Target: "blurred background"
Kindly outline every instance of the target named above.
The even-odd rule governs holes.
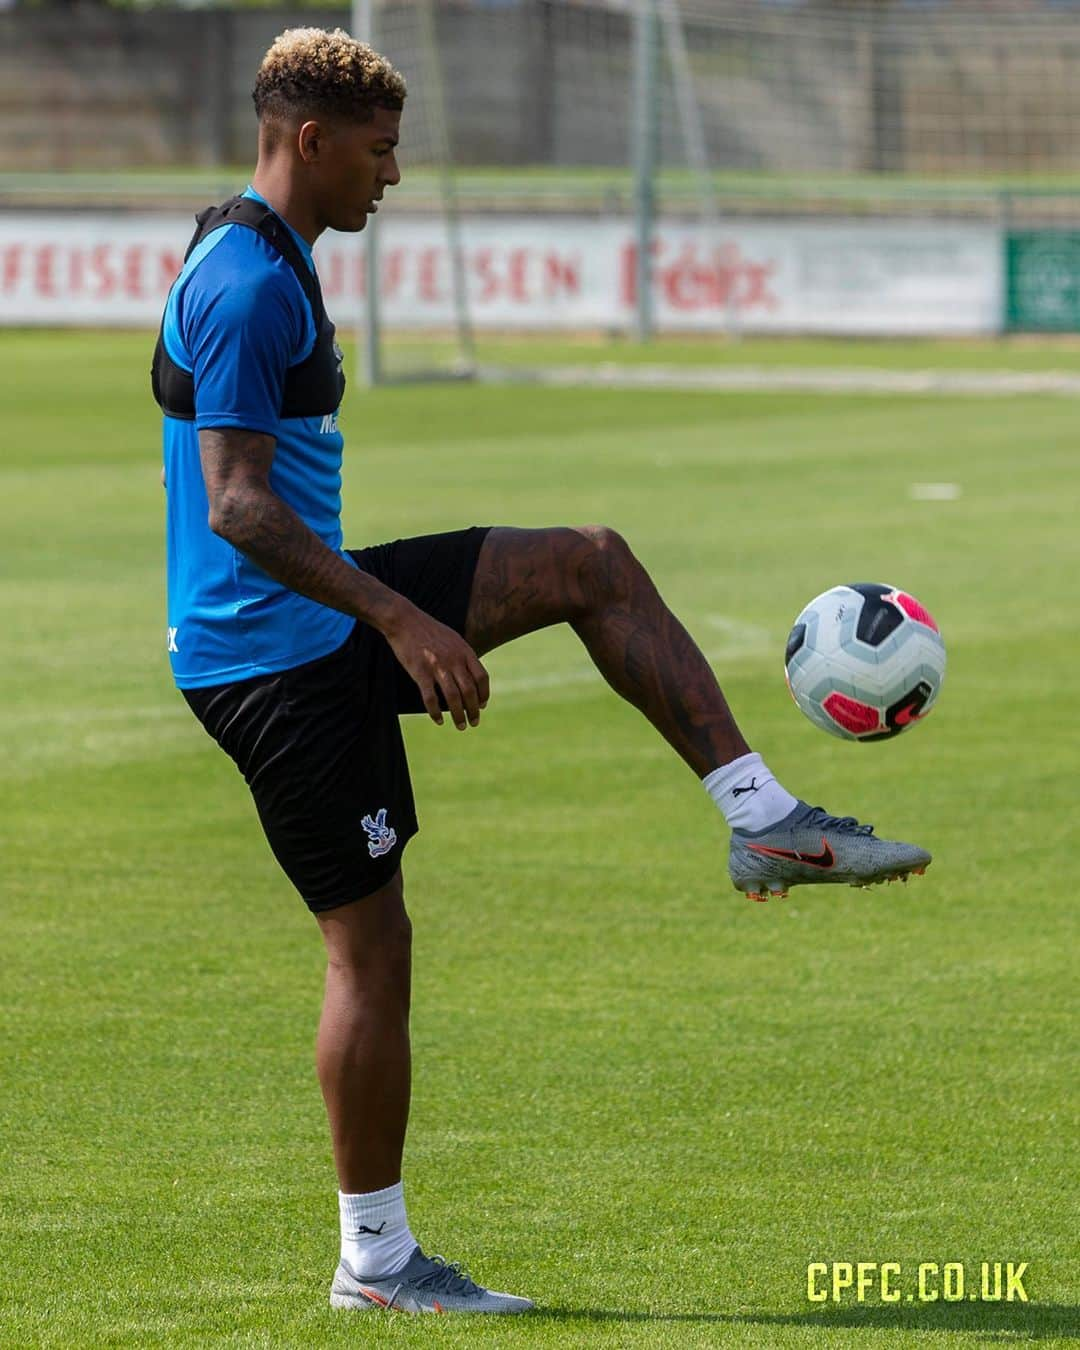
[[[0,2],[0,324],[155,324],[195,209],[244,187],[255,152],[255,121],[249,93],[260,58],[278,32],[301,24],[366,30],[410,81],[401,158],[405,179],[379,223],[379,249],[339,235],[320,244],[323,284],[338,320],[395,349],[394,335],[440,334],[442,358],[457,370],[474,366],[474,335],[499,332],[624,336],[788,334],[987,337],[1011,331],[1071,331],[1080,326],[1080,5],[1072,0],[683,0],[418,0],[365,7]],[[368,297],[365,275],[376,267],[379,293]]]

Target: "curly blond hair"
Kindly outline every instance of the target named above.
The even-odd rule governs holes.
[[[280,33],[266,53],[258,71],[252,97],[259,120],[288,120],[297,115],[330,115],[361,121],[370,120],[376,107],[401,109],[407,92],[404,78],[386,58],[340,29],[296,28]]]

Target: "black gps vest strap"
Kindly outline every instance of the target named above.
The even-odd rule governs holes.
[[[341,353],[334,339],[335,328],[326,314],[318,279],[308,264],[291,233],[274,211],[254,198],[235,196],[219,206],[207,207],[196,216],[197,227],[184,256],[185,263],[201,240],[209,233],[228,224],[242,225],[254,230],[282,255],[296,276],[311,310],[317,338],[309,357],[286,372],[279,415],[282,419],[333,414],[339,408],[345,389]],[[195,420],[194,378],[170,359],[163,340],[163,320],[155,349],[151,373],[154,398],[167,415],[183,420]]]

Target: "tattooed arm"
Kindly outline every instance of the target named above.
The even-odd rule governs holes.
[[[275,450],[274,436],[242,430],[220,428],[199,431],[201,464],[210,508],[209,527],[287,588],[358,618],[382,631],[402,598],[371,577],[359,572],[323,543],[294,510],[273,491],[268,480]]]
[[[427,711],[438,724],[443,721],[437,694],[441,691],[457,728],[476,723],[488,697],[488,677],[474,653],[459,635],[368,574],[350,565],[315,534],[296,512],[271,489],[269,478],[276,442],[272,436],[239,429],[219,428],[199,431],[200,457],[209,504],[209,527],[287,588],[355,617],[380,631],[421,691]]]

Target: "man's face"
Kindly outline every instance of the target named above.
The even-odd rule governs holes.
[[[345,232],[361,231],[386,188],[398,184],[401,175],[395,159],[395,148],[398,142],[401,111],[376,107],[371,122],[343,122],[323,125],[320,132],[318,155],[311,167],[319,214],[324,227]]]

